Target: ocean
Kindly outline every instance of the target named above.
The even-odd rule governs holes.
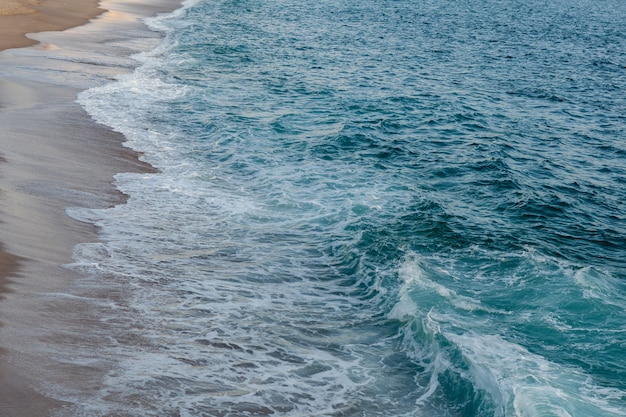
[[[132,72],[80,93],[78,101],[95,120],[125,134],[128,144],[159,172],[116,175],[116,186],[129,197],[127,204],[105,209],[68,208],[68,215],[97,225],[102,241],[78,245],[72,267],[86,277],[75,286],[106,289],[110,297],[98,300],[99,321],[108,325],[106,355],[114,360],[94,398],[72,398],[73,392],[57,392],[57,397],[75,403],[72,416],[524,416],[626,416],[626,2],[619,0],[191,0],[176,12],[147,20],[150,27],[164,36],[157,48],[135,56],[139,66]],[[92,358],[94,353],[77,346],[76,358]]]

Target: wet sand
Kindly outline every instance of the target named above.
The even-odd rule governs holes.
[[[97,391],[99,382],[110,363],[99,359],[98,349],[106,343],[106,329],[89,310],[91,304],[69,296],[68,289],[78,277],[63,265],[72,262],[72,249],[79,243],[97,241],[98,237],[94,226],[71,219],[64,210],[69,207],[99,208],[123,203],[125,198],[113,185],[114,174],[121,172],[150,172],[152,168],[139,160],[138,155],[121,145],[124,139],[121,135],[95,123],[75,101],[77,93],[89,87],[106,83],[119,74],[130,71],[136,64],[129,56],[134,53],[154,47],[158,42],[158,34],[148,31],[139,18],[179,7],[180,1],[166,0],[155,2],[141,0],[103,2],[100,10],[94,1],[70,0],[17,1],[0,2],[0,49],[35,44],[27,48],[0,51],[0,415],[6,417],[46,416],[54,412],[72,416],[70,398],[88,397],[90,390]],[[72,345],[76,343],[93,347],[94,357],[92,363],[72,363]],[[98,15],[91,23],[62,32],[28,33],[62,29],[84,24]],[[62,392],[76,394],[63,398]],[[122,41],[133,39],[128,47]]]
[[[36,41],[26,38],[25,33],[58,30],[62,30],[87,23],[90,19],[100,14],[103,10],[98,7],[98,0],[3,0],[0,4],[0,50],[10,48],[21,47],[36,44]]]

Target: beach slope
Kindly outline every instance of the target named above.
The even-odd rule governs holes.
[[[0,50],[26,46],[35,44],[35,41],[26,37],[27,33],[50,31],[57,31],[85,24],[92,18],[100,14],[103,10],[98,8],[98,0],[4,0],[0,4]]]
[[[138,155],[122,145],[124,139],[122,135],[95,123],[76,102],[76,95],[82,90],[109,82],[117,76],[133,69],[137,64],[130,55],[153,48],[159,41],[159,35],[147,29],[140,19],[161,12],[171,11],[181,5],[178,1],[99,2],[91,0],[6,0],[0,3],[0,148],[0,415],[7,417],[58,415],[71,415],[72,401],[96,391],[107,367],[113,364],[99,358],[99,347],[105,343],[106,331],[90,311],[90,303],[69,295],[69,288],[78,277],[63,265],[72,262],[73,247],[79,243],[97,241],[98,237],[93,225],[76,221],[65,214],[68,207],[107,207],[125,202],[125,197],[113,185],[113,175],[122,172],[150,173],[153,167],[140,161]],[[77,364],[72,362],[72,348],[76,344],[93,346],[94,362]],[[124,47],[124,40],[131,40],[131,46]]]

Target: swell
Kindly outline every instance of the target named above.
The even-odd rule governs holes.
[[[624,197],[620,118],[608,102],[623,103],[611,91],[624,81],[619,70],[599,87],[603,74],[584,85],[593,64],[576,73],[576,88],[564,88],[559,73],[539,78],[554,49],[536,49],[545,21],[540,3],[491,5],[493,14],[472,1],[470,13],[429,1],[418,11],[406,2],[348,5],[281,2],[269,5],[224,2],[192,5],[173,18],[154,21],[170,35],[158,50],[141,56],[144,66],[118,82],[81,94],[81,101],[96,118],[122,132],[161,172],[152,176],[118,175],[118,187],[131,196],[127,206],[99,212],[77,211],[73,215],[99,224],[106,243],[78,248],[78,267],[104,274],[128,290],[131,330],[147,339],[138,356],[135,345],[119,343],[126,367],[111,376],[112,397],[134,414],[155,399],[184,398],[166,405],[172,414],[179,410],[216,415],[239,413],[413,415],[417,409],[428,415],[622,415],[624,361],[616,354],[623,339],[623,219],[620,215]],[[504,33],[524,34],[527,44],[504,40],[493,54],[489,47]],[[558,6],[547,11],[582,26],[583,18]],[[622,38],[613,36],[594,51],[617,51]],[[562,40],[579,45],[581,38],[564,23]],[[605,365],[587,353],[590,346],[602,352]],[[584,51],[573,47],[571,59],[585,61]],[[136,390],[146,393],[141,401],[131,403]],[[482,54],[464,54],[466,45]]]

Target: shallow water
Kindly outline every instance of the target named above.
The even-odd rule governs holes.
[[[117,288],[103,321],[120,323],[109,348],[118,361],[101,392],[73,413],[88,415],[134,415],[535,416],[626,416],[626,268],[626,147],[624,140],[626,113],[626,5],[618,1],[442,1],[278,1],[270,3],[251,1],[195,1],[172,15],[151,20],[151,27],[166,34],[164,42],[154,51],[138,56],[142,64],[134,73],[81,94],[79,100],[95,119],[124,133],[130,145],[161,171],[157,174],[118,174],[117,187],[130,196],[128,204],[105,210],[69,209],[70,215],[99,225],[103,242],[77,246],[75,268],[92,277],[80,285]]]

